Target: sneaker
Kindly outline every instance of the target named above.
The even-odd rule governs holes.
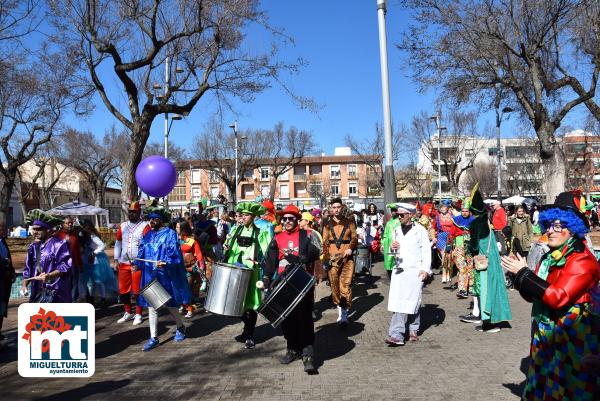
[[[130,313],[126,312],[125,312],[123,316],[118,320],[117,319],[117,323],[123,323],[130,320],[134,319],[134,315]]]
[[[490,324],[484,324],[476,327],[476,330],[481,332],[490,333],[496,333],[501,331],[501,330],[498,326]]]
[[[192,311],[188,311],[184,317],[187,318],[192,318],[194,315]]]
[[[459,290],[456,295],[458,299],[464,299],[468,298],[467,292],[463,290]]]
[[[279,359],[280,363],[286,365],[298,359],[301,357],[299,353],[293,350],[289,349],[288,349],[285,355]]]
[[[247,339],[247,335],[244,333],[241,334],[235,337],[234,338],[235,341],[241,343],[245,343],[246,339]]]
[[[461,322],[479,324],[483,323],[482,322],[481,318],[478,316],[474,316],[473,314],[469,313],[469,314],[461,316],[459,318]]]
[[[405,343],[403,339],[390,336],[385,341],[388,345],[395,346],[400,346],[405,345]]]
[[[314,365],[314,361],[313,357],[309,356],[305,356],[301,359],[303,360],[304,370],[307,374],[312,375],[318,374],[318,372],[315,366]]]
[[[182,328],[177,328],[175,333],[174,340],[176,342],[180,342],[184,340],[186,338],[185,333],[185,327],[180,327]]]
[[[142,323],[143,322],[143,318],[141,314],[135,314],[133,321],[133,325],[136,326]]]
[[[248,349],[253,349],[255,347],[255,343],[254,343],[253,339],[246,339],[245,342],[245,348]]]
[[[339,315],[337,321],[337,322],[342,329],[348,325],[348,312],[347,308],[338,307],[339,309]]]
[[[184,306],[180,306],[178,310],[180,314],[182,314],[186,311],[185,310]]]
[[[143,351],[149,351],[154,348],[155,348],[159,345],[159,341],[158,338],[153,338],[151,337],[144,346],[143,349]]]

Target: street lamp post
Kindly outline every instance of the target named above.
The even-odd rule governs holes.
[[[500,112],[500,100],[497,96],[496,105],[496,128],[497,150],[497,200],[501,202],[502,201],[501,186],[502,188],[501,180],[501,176],[502,172],[501,167],[501,159],[502,155],[501,148],[501,132],[500,128],[501,124],[504,114],[509,113],[513,111],[513,109],[509,107],[504,107]]]
[[[395,178],[393,166],[392,143],[391,120],[390,102],[388,69],[387,50],[387,44],[385,18],[387,4],[387,0],[377,0],[378,25],[379,31],[380,58],[382,85],[382,97],[383,103],[384,125],[385,160],[384,171],[384,204],[396,202],[396,193]],[[386,217],[390,217],[389,209],[385,208]]]
[[[441,202],[442,193],[441,180],[441,131],[447,128],[440,126],[440,116],[438,112],[436,115],[430,117],[430,119],[435,121],[436,126],[437,144],[437,159],[438,181],[438,193],[439,201]]]
[[[235,122],[228,127],[232,129],[234,134],[235,160],[235,187],[233,196],[234,206],[237,202],[237,194],[239,179],[238,165],[239,163],[239,143],[238,139],[237,121],[233,121]],[[238,138],[242,140],[247,138],[246,136],[242,136]]]

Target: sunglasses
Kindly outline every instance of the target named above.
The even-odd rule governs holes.
[[[407,213],[399,213],[398,216],[399,217],[403,218],[404,217],[408,215]]]
[[[281,220],[282,222],[291,221],[292,221],[292,222],[297,220],[297,218],[295,217],[282,217]]]

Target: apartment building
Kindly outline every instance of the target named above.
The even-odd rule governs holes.
[[[266,160],[258,161],[256,166],[238,172],[237,201],[255,200],[257,197],[268,198],[273,184],[275,188],[274,204],[283,206],[292,203],[305,208],[322,207],[330,197],[339,196],[346,202],[357,204],[372,202],[383,204],[383,193],[379,183],[381,175],[379,156],[363,156],[353,155],[348,148],[336,148],[335,155],[308,156],[303,158],[275,181],[273,175],[273,165]],[[176,186],[168,197],[170,208],[185,210],[191,202],[206,198],[218,202],[220,197],[232,202],[233,197],[229,188],[217,173],[209,169],[208,163],[198,160],[187,160],[178,163],[178,180]],[[224,160],[222,165],[228,179],[232,182],[235,175],[235,169],[230,161]]]

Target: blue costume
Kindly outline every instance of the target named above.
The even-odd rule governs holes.
[[[140,287],[143,288],[156,278],[165,289],[170,294],[172,298],[166,306],[171,307],[177,307],[183,304],[189,304],[191,301],[191,293],[186,276],[186,271],[183,263],[183,259],[176,232],[168,228],[164,227],[157,231],[151,230],[143,238],[140,244],[138,252],[138,258],[150,260],[162,261],[167,264],[161,267],[156,267],[156,263],[136,261],[136,265],[142,269],[142,274]],[[147,302],[141,294],[138,300],[139,306],[149,306]]]

